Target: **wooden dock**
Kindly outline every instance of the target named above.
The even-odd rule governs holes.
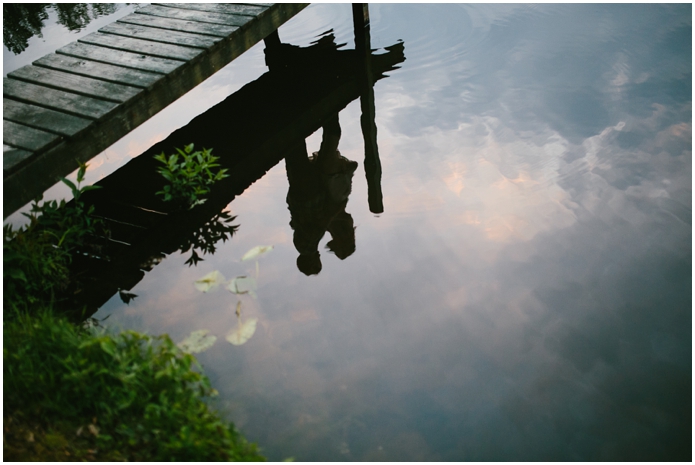
[[[89,160],[269,35],[304,8],[307,4],[151,4],[24,67],[10,73],[3,81],[3,154],[4,186],[3,215],[4,219],[78,167],[78,161]]]
[[[282,44],[268,72],[228,97],[97,183],[103,188],[86,192],[80,200],[95,208],[95,215],[102,218],[111,233],[102,250],[104,256],[99,258],[78,254],[73,259],[72,272],[84,280],[78,308],[86,307],[87,313],[78,316],[85,319],[119,291],[129,291],[144,277],[145,273],[166,256],[177,251],[210,251],[222,237],[220,233],[224,228],[219,216],[230,202],[298,146],[306,150],[305,139],[356,99],[372,100],[363,106],[362,127],[374,125],[373,85],[405,60],[403,42],[385,48],[386,53],[373,54],[360,50],[337,50],[330,36],[324,36],[319,42],[304,49]],[[191,210],[173,211],[171,203],[164,202],[154,193],[161,189],[165,181],[158,173],[154,154],[167,153],[193,142],[196,148],[212,148],[222,167],[228,169],[229,177],[214,185],[205,203]],[[371,167],[379,165],[375,128],[363,131],[366,146],[364,163],[370,195],[381,190]],[[242,111],[246,116],[232,125],[228,122]],[[370,208],[382,201],[369,198]],[[368,71],[361,63],[370,62]]]

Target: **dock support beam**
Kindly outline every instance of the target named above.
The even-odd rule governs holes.
[[[365,147],[365,158],[364,162],[366,177],[368,185],[368,200],[370,211],[376,214],[383,213],[383,198],[381,188],[381,165],[378,152],[377,139],[377,130],[375,120],[375,108],[371,59],[371,51],[370,28],[368,4],[352,4],[355,42],[358,64],[362,68],[360,74],[360,84],[361,94],[360,98],[361,108],[361,124]]]

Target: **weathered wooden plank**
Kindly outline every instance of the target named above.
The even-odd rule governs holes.
[[[50,132],[57,133],[66,136],[72,136],[88,127],[93,121],[60,112],[12,100],[8,98],[3,98],[3,118],[10,121]]]
[[[204,51],[199,49],[144,40],[106,34],[96,32],[81,38],[78,42],[101,46],[123,51],[134,53],[139,53],[162,58],[185,61],[191,60]]]
[[[75,42],[57,50],[56,53],[99,62],[126,67],[134,69],[164,74],[170,73],[184,64],[179,60],[174,60],[135,53],[114,50],[110,48]]]
[[[125,23],[153,27],[168,30],[179,31],[199,34],[216,37],[225,38],[234,32],[239,27],[235,26],[231,26],[176,19],[133,13],[117,21],[120,23]]]
[[[138,126],[274,31],[282,24],[305,8],[307,4],[276,4],[254,19],[246,16],[250,21],[205,51],[188,47],[149,42],[158,46],[167,46],[201,52],[192,59],[185,61],[157,57],[141,52],[137,53],[119,50],[114,47],[102,46],[85,43],[73,43],[57,51],[59,55],[133,69],[160,73],[161,77],[137,97],[116,108],[110,108],[91,118],[97,119],[92,126],[78,137],[66,140],[44,152],[34,154],[15,168],[5,173],[3,189],[4,193],[3,204],[5,217],[77,167],[76,161],[86,161]],[[224,24],[209,23],[210,19],[216,21],[221,16],[226,16],[228,20],[234,16],[188,10],[188,14],[201,15],[209,21],[199,24],[210,26],[211,36]],[[50,105],[42,100],[33,103],[40,106],[83,116],[69,106],[63,105],[57,107],[51,98]],[[185,18],[161,18],[168,21],[195,22],[195,19]],[[148,6],[141,10],[161,8],[166,10],[181,12],[185,10]],[[28,96],[12,97],[19,101],[32,103]],[[137,40],[109,34],[100,34],[123,40]],[[6,96],[13,91],[6,81],[4,88]],[[82,101],[97,100],[72,94]],[[39,87],[46,91],[61,92],[54,89]],[[35,86],[29,83],[21,83],[25,86]],[[138,206],[157,209],[146,205]],[[149,15],[141,14],[143,18]]]
[[[221,3],[155,3],[154,5],[176,8],[218,13],[227,14],[233,14],[249,16],[257,16],[269,8],[266,6],[239,4]]]
[[[155,5],[149,5],[138,10],[137,14],[145,14],[170,18],[179,19],[231,26],[242,26],[255,18],[244,16],[239,16],[209,12],[184,9],[171,8]]]
[[[96,78],[110,82],[125,84],[136,87],[147,88],[162,77],[163,75],[104,63],[54,53],[43,57],[32,64],[51,69],[70,72],[78,75]]]
[[[3,144],[3,167],[4,171],[7,171],[18,165],[33,155],[33,152],[9,146]]]
[[[3,81],[3,95],[17,100],[60,111],[72,114],[76,116],[93,119],[97,119],[103,116],[119,105],[117,103],[85,97],[77,94],[71,93],[12,79],[5,78]]]
[[[134,25],[116,22],[99,29],[99,32],[149,40],[169,44],[180,45],[204,49],[208,48],[223,39],[222,38],[169,30],[164,30],[147,26]]]
[[[9,78],[16,79],[60,90],[66,90],[77,94],[120,103],[127,101],[143,90],[138,88],[99,80],[60,71],[28,65],[8,74]]]
[[[19,124],[7,120],[3,120],[3,142],[15,147],[33,152],[45,149],[55,144],[61,140],[60,136]]]

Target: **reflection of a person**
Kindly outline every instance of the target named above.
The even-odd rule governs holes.
[[[286,163],[289,186],[287,201],[291,216],[290,225],[294,231],[293,242],[300,255],[297,259],[297,268],[306,275],[318,274],[322,268],[318,246],[327,230],[333,239],[327,243],[327,248],[342,260],[351,255],[355,250],[354,224],[351,215],[345,211],[351,188],[352,176],[359,164],[340,155],[337,149],[341,133],[337,113],[323,125],[323,135],[320,150],[314,153],[312,158],[308,158],[305,142],[300,143],[287,154]]]

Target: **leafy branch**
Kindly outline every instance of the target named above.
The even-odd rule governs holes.
[[[227,177],[227,169],[213,170],[221,165],[216,161],[220,158],[212,155],[212,149],[193,152],[194,144],[189,144],[182,149],[176,148],[177,153],[173,154],[168,157],[163,152],[153,158],[164,164],[156,170],[169,182],[156,195],[162,196],[165,202],[170,201],[186,205],[189,209],[206,201],[203,197],[210,192],[210,187],[215,183]]]

